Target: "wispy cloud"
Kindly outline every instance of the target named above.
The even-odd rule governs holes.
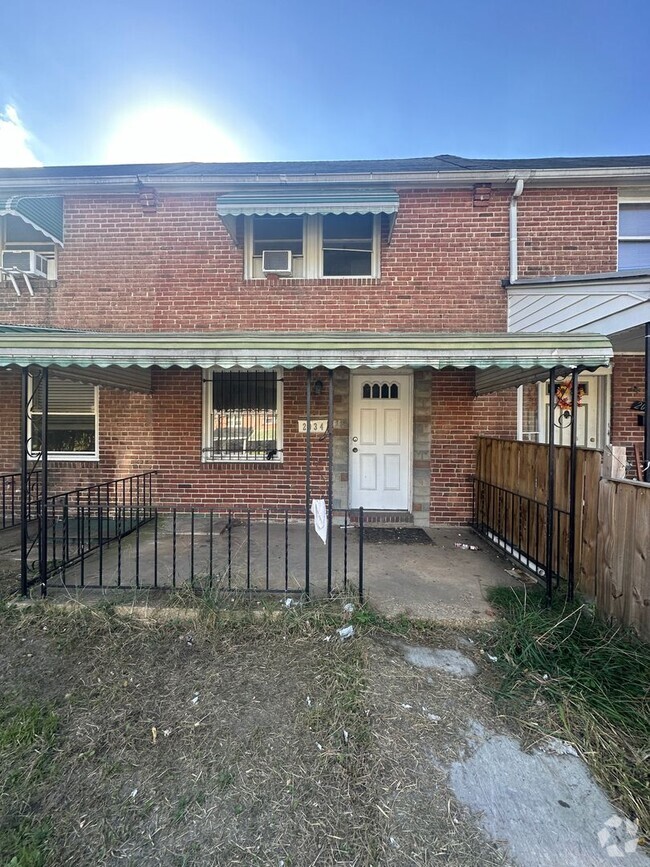
[[[0,166],[7,167],[29,167],[43,165],[33,153],[31,144],[33,137],[23,124],[15,107],[11,105],[6,105],[4,111],[0,111]]]

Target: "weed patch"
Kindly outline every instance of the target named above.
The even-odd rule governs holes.
[[[40,822],[32,817],[33,805],[38,799],[40,791],[54,772],[54,745],[58,724],[58,717],[49,706],[32,703],[25,705],[10,702],[0,710],[0,813],[0,863],[14,867],[40,867],[46,863],[48,837],[51,829],[50,823],[46,821]]]
[[[503,615],[496,628],[487,638],[487,645],[498,658],[503,678],[497,694],[516,703],[520,719],[530,733],[546,729],[570,740],[579,748],[597,779],[603,784],[613,802],[626,814],[638,818],[642,828],[650,829],[650,784],[647,777],[648,747],[650,740],[650,647],[619,627],[610,626],[597,617],[590,606],[579,601],[569,604],[557,598],[549,609],[545,605],[543,592],[498,588],[490,592],[490,601]]]

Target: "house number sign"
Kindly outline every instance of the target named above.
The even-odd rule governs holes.
[[[310,419],[310,432],[315,433],[327,433],[328,425],[327,419]],[[300,419],[298,422],[298,431],[301,433],[307,433],[307,419]]]

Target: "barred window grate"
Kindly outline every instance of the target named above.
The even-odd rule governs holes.
[[[276,373],[263,371],[228,372],[214,371],[212,381],[212,441],[211,456],[216,459],[271,460],[277,458],[278,444],[278,389]]]

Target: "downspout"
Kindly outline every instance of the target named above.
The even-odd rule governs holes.
[[[518,274],[518,239],[517,216],[517,201],[523,192],[524,184],[523,178],[517,178],[514,190],[510,201],[509,220],[510,253],[509,262],[510,266],[509,281],[512,285],[517,280]]]
[[[518,272],[518,258],[517,201],[523,192],[524,182],[522,178],[516,178],[515,187],[510,201],[509,216],[509,242],[510,246],[509,265],[509,281],[511,284],[516,281]],[[516,439],[519,441],[523,440],[523,386],[517,387],[517,424]]]

